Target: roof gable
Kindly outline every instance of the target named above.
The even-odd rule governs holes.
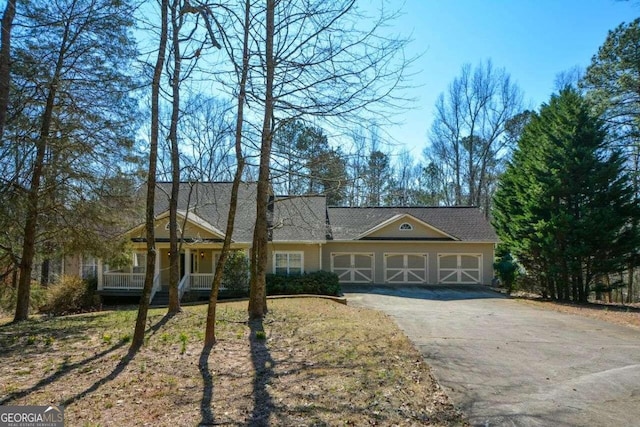
[[[445,232],[407,213],[402,214],[397,214],[359,235],[356,239],[360,240],[369,239],[378,239],[382,240],[395,239],[399,240],[414,239],[460,240]]]
[[[351,240],[379,238],[383,240],[385,229],[393,224],[401,225],[403,218],[411,218],[423,227],[432,228],[430,232],[441,232],[449,240],[465,242],[497,242],[498,240],[494,230],[480,209],[473,207],[367,207],[363,208],[345,207],[329,207],[327,211],[333,240],[347,241]],[[421,236],[414,236],[419,240],[443,240],[435,235],[431,235],[423,228],[425,235]],[[386,236],[387,240],[394,236]]]
[[[193,213],[189,213],[181,210],[177,211],[179,233],[181,233],[183,239],[195,239],[220,240],[224,239],[224,233],[220,230],[203,219]],[[169,212],[168,210],[155,217],[155,233],[156,239],[164,239],[169,238]],[[134,239],[142,239],[146,238],[145,227],[143,223],[124,233]]]

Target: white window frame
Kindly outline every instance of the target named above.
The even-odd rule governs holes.
[[[191,267],[190,272],[196,274],[200,272],[200,252],[202,252],[202,250],[196,250],[195,252],[191,252]]]
[[[167,221],[164,228],[166,231],[170,231],[170,221]],[[182,233],[181,226],[178,222],[177,227],[177,231],[178,233]]]
[[[403,222],[399,227],[399,231],[412,231],[413,229],[413,225],[407,222]]]
[[[275,251],[273,254],[273,270],[272,270],[274,274],[284,274],[277,271],[277,261],[278,255],[286,255],[287,264],[286,269],[286,275],[291,275],[290,256],[293,255],[300,255],[300,275],[304,274],[304,251]]]
[[[80,278],[85,279],[92,277],[98,277],[98,268],[99,264],[97,258],[89,255],[82,255],[80,265]],[[88,270],[91,269],[92,271]]]

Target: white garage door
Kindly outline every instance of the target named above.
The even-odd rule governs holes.
[[[444,284],[477,284],[482,282],[482,273],[481,269],[482,263],[482,254],[438,254],[438,282]]]
[[[331,253],[331,271],[338,275],[340,282],[345,283],[372,283],[374,275],[373,264],[374,257],[373,253]]]
[[[396,284],[406,283],[411,284],[421,284],[427,282],[427,254],[403,254],[387,253],[384,257],[384,271],[385,283]]]

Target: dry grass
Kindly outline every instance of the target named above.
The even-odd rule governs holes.
[[[201,354],[206,306],[186,307],[183,313],[171,318],[164,317],[164,310],[151,310],[147,344],[132,358],[126,356],[136,312],[132,309],[54,319],[33,320],[17,325],[0,325],[0,404],[66,404],[65,417],[69,426],[110,426],[133,425],[174,426],[203,425],[332,425],[460,425],[464,423],[434,379],[417,351],[389,318],[379,312],[345,306],[319,299],[270,300],[270,312],[263,323],[246,323],[246,303],[219,304],[218,342],[210,354]]]
[[[596,304],[582,305],[567,304],[549,301],[525,299],[521,299],[522,302],[539,307],[565,313],[574,314],[597,319],[616,324],[630,327],[640,329],[640,309],[636,306],[629,306]]]

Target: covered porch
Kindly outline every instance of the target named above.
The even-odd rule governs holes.
[[[220,247],[187,245],[183,244],[183,248],[179,254],[179,295],[181,299],[186,292],[192,292],[206,294],[210,292],[215,270],[220,254]],[[131,295],[135,296],[141,295],[144,283],[147,259],[146,248],[139,246],[133,251],[131,265],[125,268],[112,269],[107,265],[99,262],[97,279],[99,292],[104,295],[119,296]],[[169,286],[170,251],[167,245],[157,245],[154,278],[151,299],[158,293],[168,292]]]

